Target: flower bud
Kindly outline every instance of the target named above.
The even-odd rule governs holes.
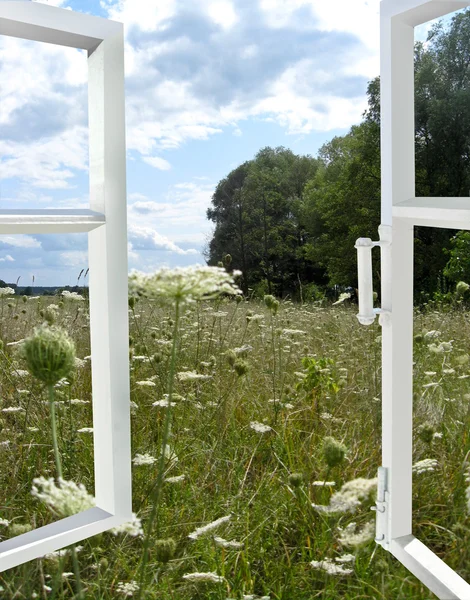
[[[65,331],[57,327],[50,327],[45,325],[36,328],[32,336],[22,344],[21,351],[27,367],[32,376],[49,385],[54,385],[61,379],[69,376],[75,365],[75,346],[73,342]]]

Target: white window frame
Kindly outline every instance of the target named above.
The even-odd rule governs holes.
[[[415,183],[414,27],[470,5],[470,0],[381,0],[381,150],[382,172],[382,213],[379,243],[366,238],[357,241],[359,286],[359,321],[365,325],[371,324],[379,313],[382,328],[382,465],[379,469],[378,484],[376,541],[392,554],[441,600],[470,600],[470,586],[427,547],[412,534],[412,435],[413,413],[413,250],[414,226],[422,226],[470,230],[470,198],[416,198]],[[381,292],[382,309],[373,309],[371,251],[373,246],[381,246],[382,274]]]
[[[84,49],[88,51],[89,87],[90,210],[0,210],[0,234],[24,234],[89,232],[90,312],[92,369],[95,489],[96,507],[0,543],[0,572],[80,541],[131,520],[132,516],[131,485],[130,407],[128,341],[128,282],[126,191],[126,168],[123,24],[39,3],[20,0],[2,0],[0,4],[0,35]]]

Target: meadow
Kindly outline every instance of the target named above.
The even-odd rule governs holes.
[[[130,336],[134,523],[85,541],[77,549],[82,598],[97,600],[132,597],[156,600],[244,600],[431,599],[431,593],[373,541],[375,476],[381,461],[381,332],[378,323],[368,328],[359,326],[354,305],[299,304],[227,297],[184,304],[175,320],[174,306],[146,298],[132,299],[129,306]],[[72,374],[55,385],[58,438],[64,479],[87,488],[70,488],[78,511],[93,492],[93,452],[88,305],[86,298],[66,296],[30,298],[1,296],[0,407],[0,539],[6,539],[58,519],[62,509],[48,494],[47,479],[56,477],[47,393],[43,384],[29,374],[19,344],[42,322],[65,329],[75,343],[77,360]],[[415,313],[414,533],[463,577],[470,581],[470,521],[466,495],[470,437],[470,315],[462,306],[444,310],[430,306]],[[72,552],[65,550],[0,574],[0,600],[69,599],[78,597]],[[155,495],[168,405],[168,371],[174,369],[170,428],[159,494]],[[151,515],[156,518],[149,539],[144,589],[139,589],[144,542]]]

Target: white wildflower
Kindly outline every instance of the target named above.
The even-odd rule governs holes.
[[[184,371],[177,374],[177,377],[180,382],[199,381],[204,381],[212,379],[212,377],[208,375],[198,374],[197,372],[189,371]]]
[[[14,407],[12,406],[2,409],[3,414],[4,413],[24,413],[27,411],[21,407]]]
[[[301,330],[293,329],[283,329],[282,334],[286,336],[305,335],[306,335],[306,332]]]
[[[329,505],[321,505],[311,504],[318,512],[329,513],[354,512],[360,506],[361,502],[369,496],[377,488],[377,478],[369,479],[360,478],[350,481],[344,484],[339,491],[335,492],[330,499]]]
[[[452,351],[453,349],[453,340],[452,340],[448,342],[441,342],[439,345],[435,344],[430,344],[428,345],[428,349],[432,352],[437,354],[448,353]]]
[[[432,339],[437,338],[441,335],[442,335],[440,331],[434,330],[432,330],[423,335],[425,339]]]
[[[54,551],[43,556],[44,559],[49,560],[57,560],[60,558],[71,555],[72,553],[72,548],[65,548],[67,549],[63,549],[56,551]],[[78,553],[82,551],[83,550],[83,546],[79,545],[75,547],[75,552]]]
[[[6,346],[17,346],[22,344],[25,340],[26,339],[20,339],[20,340],[12,342],[7,343]]]
[[[335,562],[342,564],[355,562],[355,556],[352,554],[345,554],[335,558]]]
[[[173,402],[169,403],[168,400],[169,399],[162,399],[152,403],[152,406],[156,407],[160,407],[167,408],[168,406],[175,407],[177,403]]]
[[[437,382],[433,382],[426,384],[422,386],[424,390],[425,389],[431,388],[435,387],[438,387],[440,384]]]
[[[0,518],[0,526],[8,527],[10,525],[10,521],[9,521],[6,519]]]
[[[321,487],[332,487],[336,485],[337,484],[333,481],[314,481],[313,483],[312,481],[312,486]]]
[[[132,295],[141,295],[152,298],[157,298],[172,302],[191,302],[214,299],[224,294],[231,295],[238,295],[242,293],[235,283],[235,278],[242,274],[236,271],[231,274],[227,273],[224,268],[205,266],[193,266],[195,267],[162,268],[150,275],[134,272],[129,276],[129,290]]]
[[[132,597],[135,592],[139,591],[139,585],[135,580],[130,582],[118,582],[116,589],[117,593],[126,597]]]
[[[156,387],[156,386],[155,382],[148,380],[144,380],[142,381],[136,382],[136,385],[143,387]]]
[[[132,520],[123,524],[113,528],[110,530],[112,534],[116,535],[121,534],[126,534],[132,537],[139,537],[144,535],[141,519],[137,517],[134,512],[132,515]]]
[[[325,572],[330,575],[348,575],[353,573],[353,570],[348,568],[343,567],[341,564],[338,564],[327,558],[321,561],[311,561],[309,565],[315,569],[326,571]]]
[[[76,301],[84,301],[85,298],[81,295],[80,295],[76,292],[71,292],[67,290],[64,290],[61,295],[65,298],[69,300]]]
[[[77,433],[93,433],[93,428],[91,427],[84,427],[82,428],[77,430]]]
[[[338,539],[344,546],[357,547],[370,541],[375,537],[375,522],[367,522],[362,529],[356,532],[356,523],[352,523],[343,529],[339,528],[340,534]]]
[[[196,573],[191,573],[183,575],[183,579],[187,581],[196,582],[202,582],[223,583],[225,580],[225,578],[216,574],[217,573],[209,572],[204,573],[202,572],[194,572]]]
[[[83,405],[90,404],[90,401],[86,400],[76,399],[71,399],[70,402],[70,404],[75,405]]]
[[[12,371],[12,375],[16,377],[27,377],[29,374],[30,373],[26,370],[20,369],[16,369]]]
[[[256,421],[252,421],[250,424],[251,429],[252,429],[258,433],[266,433],[273,430],[272,429],[269,425],[267,425]]]
[[[349,293],[343,293],[341,294],[340,294],[339,298],[335,303],[334,301],[333,306],[340,304],[351,298],[351,294]]]
[[[231,515],[227,515],[229,516],[222,517],[214,521],[209,523],[206,525],[196,529],[196,530],[187,536],[191,539],[195,540],[204,535],[210,532],[231,520]]]
[[[14,295],[15,294],[15,290],[13,288],[9,287],[2,287],[4,288],[0,288],[0,296]]]
[[[233,349],[233,352],[238,355],[247,353],[253,351],[253,346],[246,344],[245,345]]]
[[[424,374],[428,376],[435,376],[437,373],[434,371],[426,371]]]
[[[223,538],[216,536],[215,538],[214,536],[214,541],[217,546],[222,547],[226,549],[242,549],[244,546],[243,542],[239,542],[234,540],[230,541],[226,540]]]
[[[438,462],[436,459],[432,459],[428,458],[429,459],[424,459],[415,463],[412,468],[413,473],[421,474],[425,472],[431,472],[435,471],[438,466]]]
[[[183,473],[182,475],[165,478],[165,482],[168,483],[178,483],[184,481],[186,477]]]
[[[157,458],[154,457],[146,453],[147,454],[136,454],[136,455],[132,461],[134,465],[138,466],[147,465],[151,465],[157,462]]]
[[[71,516],[96,506],[94,497],[89,494],[83,484],[77,484],[72,481],[67,481],[61,478],[59,480],[59,486],[57,486],[53,478],[47,479],[43,476],[33,479],[32,495],[36,497],[48,506],[52,512],[59,516],[64,517]]]

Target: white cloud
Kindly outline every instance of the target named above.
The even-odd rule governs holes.
[[[80,268],[87,268],[88,262],[88,253],[85,251],[68,251],[60,253],[60,262],[61,266],[65,267]]]
[[[231,29],[239,20],[234,7],[233,3],[227,0],[219,0],[210,3],[208,7],[208,14],[215,23],[226,30]]]
[[[32,237],[28,235],[21,234],[11,235],[0,235],[0,245],[2,244],[13,247],[29,249],[34,248],[41,248],[41,243]]]
[[[14,262],[15,260],[11,255],[7,255],[4,257],[0,258],[0,262]]]
[[[143,161],[151,166],[156,168],[160,170],[170,170],[171,168],[171,164],[166,160],[160,157],[143,156]]]
[[[143,226],[131,225],[128,230],[129,244],[130,244],[129,248],[131,251],[138,250],[144,251],[149,250],[165,251],[175,253],[181,255],[191,255],[198,254],[198,251],[194,249],[185,250],[181,248],[176,244],[150,227]]]

